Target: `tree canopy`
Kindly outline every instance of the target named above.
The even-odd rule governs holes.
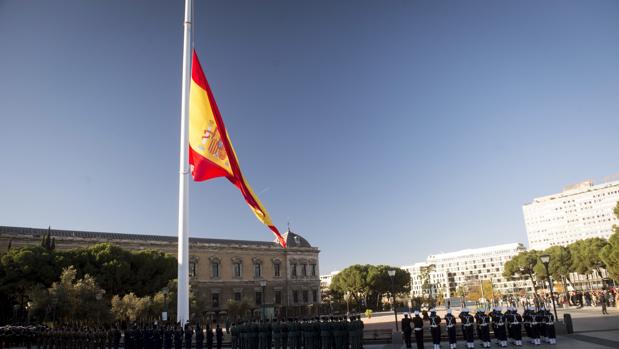
[[[334,276],[330,288],[331,292],[343,295],[348,295],[358,304],[367,307],[379,307],[381,301],[384,296],[391,295],[392,280],[388,273],[389,269],[396,271],[393,281],[393,288],[395,295],[404,295],[410,293],[410,274],[405,270],[384,265],[352,265]]]
[[[45,235],[40,245],[10,249],[0,257],[0,309],[2,314],[0,321],[7,320],[13,305],[18,305],[23,309],[28,298],[39,297],[39,300],[47,294],[55,297],[55,291],[64,294],[63,287],[68,288],[66,280],[71,279],[75,281],[74,293],[83,296],[80,292],[84,292],[95,285],[103,290],[102,296],[108,301],[115,295],[123,295],[132,293],[140,297],[151,295],[160,290],[176,277],[177,267],[175,257],[153,250],[130,251],[108,243],[96,244],[88,247],[65,250],[57,250],[53,239]],[[57,314],[63,314],[60,309]]]
[[[600,253],[600,257],[606,266],[606,268],[611,278],[615,280],[619,280],[619,226],[615,225],[613,227],[613,233],[610,237],[607,245],[603,247]],[[618,202],[614,209],[614,213],[619,219],[619,204]]]

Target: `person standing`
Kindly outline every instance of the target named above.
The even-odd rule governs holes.
[[[514,341],[516,346],[522,346],[522,324],[523,320],[522,316],[518,313],[516,308],[512,308],[508,319],[509,323],[509,326],[512,338]]]
[[[281,330],[281,335],[282,349],[287,349],[288,347],[288,340],[289,328],[288,323],[289,322],[285,321],[280,324]]]
[[[271,327],[273,344],[274,348],[275,349],[281,349],[281,329],[280,320],[278,319],[273,322],[273,323]]]
[[[179,323],[178,325],[177,323],[174,333],[174,345],[175,349],[182,349],[182,345],[183,331]]]
[[[505,323],[505,316],[502,312],[501,307],[497,307],[493,313],[492,317],[492,321],[494,333],[498,343],[500,347],[507,347],[507,335]]]
[[[546,310],[545,315],[545,320],[544,322],[546,330],[545,330],[547,338],[548,343],[553,345],[556,344],[556,335],[554,323],[555,319],[553,314],[549,311],[551,310]]]
[[[193,329],[188,320],[186,324],[185,323],[184,335],[185,345],[186,349],[192,349],[192,345]]]
[[[196,324],[195,333],[195,339],[196,343],[195,348],[198,349],[203,349],[204,343],[204,334],[199,322]]]
[[[451,309],[447,309],[447,313],[445,317],[447,336],[448,336],[448,340],[450,347],[450,349],[454,349],[457,347],[456,336],[456,323],[457,321],[455,316],[453,316],[452,311]]]
[[[486,348],[491,348],[490,337],[490,317],[486,313],[483,307],[478,313],[478,317],[476,318],[479,329],[479,337],[482,342],[482,346]]]
[[[411,348],[412,331],[411,324],[411,319],[409,318],[408,313],[404,313],[404,317],[401,321],[401,328],[403,333],[405,344],[406,344],[406,348]]]
[[[419,310],[415,310],[415,315],[412,320],[414,333],[415,335],[417,349],[422,349],[424,348],[423,327],[423,320],[420,316]]]
[[[216,347],[217,349],[221,349],[222,348],[223,336],[223,331],[219,324],[216,325],[215,335],[216,343]]]
[[[209,349],[213,349],[213,341],[214,335],[213,330],[211,324],[207,324],[209,325],[206,328],[206,348]]]
[[[600,295],[600,300],[602,308],[602,314],[604,315],[608,315],[607,308],[607,304],[608,298],[606,295],[606,291],[603,291]]]
[[[441,331],[440,326],[441,320],[440,316],[437,315],[435,309],[431,309],[430,312],[429,320],[430,324],[430,328],[433,344],[433,349],[440,349],[440,343]]]
[[[473,333],[474,331],[473,327],[474,321],[474,317],[469,313],[469,309],[465,307],[461,311],[459,315],[460,321],[461,319],[463,337],[465,338],[467,348],[474,348],[474,337]]]
[[[164,349],[172,349],[173,337],[173,331],[169,324],[164,328],[163,333],[163,345]],[[114,349],[119,349],[117,348],[116,348]]]

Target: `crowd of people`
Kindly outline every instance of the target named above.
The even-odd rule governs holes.
[[[200,323],[172,324],[160,324],[156,323],[146,325],[134,324],[125,328],[115,326],[106,328],[98,327],[85,327],[63,326],[52,328],[44,326],[0,326],[0,349],[21,347],[29,349],[116,349],[120,348],[131,349],[204,349],[221,349],[224,339],[224,329],[216,322],[203,327]],[[329,317],[309,319],[298,319],[239,322],[226,327],[232,349],[362,349],[363,325],[360,316],[348,317]]]
[[[452,314],[452,310],[448,309],[443,319],[437,314],[435,309],[431,309],[429,315],[421,316],[419,311],[415,311],[415,315],[411,319],[407,313],[402,320],[401,325],[405,343],[407,348],[412,348],[412,337],[414,332],[417,349],[424,349],[424,323],[427,323],[431,334],[434,349],[440,349],[442,333],[445,332],[450,349],[455,349],[457,345],[457,331],[458,323],[467,348],[475,348],[475,336],[481,341],[482,347],[487,348],[491,347],[491,329],[497,344],[501,347],[506,347],[509,341],[518,346],[522,346],[522,334],[523,327],[526,335],[534,345],[539,345],[543,342],[556,345],[556,336],[554,324],[555,319],[552,313],[543,307],[538,309],[531,307],[526,308],[521,316],[515,307],[508,307],[504,313],[501,307],[497,307],[487,313],[484,308],[478,308],[474,315],[466,308],[462,308],[457,318]]]

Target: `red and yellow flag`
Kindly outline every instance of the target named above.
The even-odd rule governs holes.
[[[237,187],[258,219],[272,230],[282,247],[286,247],[285,241],[277,229],[273,224],[266,210],[245,179],[240,169],[237,157],[231,143],[220,113],[197,56],[194,50],[192,65],[192,78],[190,90],[189,125],[189,160],[194,181],[203,181],[218,177],[225,177]]]

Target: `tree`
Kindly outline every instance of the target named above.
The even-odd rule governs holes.
[[[334,277],[330,286],[330,290],[335,294],[342,295],[345,300],[352,298],[356,304],[363,304],[369,307],[379,307],[380,300],[387,294],[391,294],[392,283],[387,271],[395,269],[394,284],[394,291],[396,295],[408,294],[410,291],[410,274],[406,271],[401,269],[383,265],[376,266],[372,265],[353,265],[343,270]]]
[[[554,280],[560,280],[564,284],[571,283],[569,276],[570,272],[574,272],[572,256],[569,248],[564,246],[553,246],[544,250],[543,254],[546,254],[550,256],[550,261],[548,267],[550,275]],[[535,271],[536,275],[543,280],[546,280],[546,271],[543,263],[538,263],[535,267]]]
[[[59,252],[56,257],[59,265],[65,266],[74,265],[78,272],[78,276],[89,274],[95,276],[97,282],[110,294],[118,294],[122,295],[132,292],[139,296],[151,295],[165,286],[171,279],[175,278],[177,271],[176,259],[172,256],[155,250],[129,251],[108,243],[100,243],[88,247]]]
[[[34,287],[30,293],[32,304],[30,311],[32,316],[37,317],[41,317],[40,320],[48,320],[59,323],[77,322],[86,323],[107,323],[111,319],[108,304],[103,301],[103,294],[106,292],[98,286],[92,276],[86,275],[80,279],[76,278],[77,273],[74,268],[68,267],[63,270],[59,281],[55,282],[46,290],[40,286]]]
[[[605,263],[600,257],[600,253],[607,244],[608,246],[608,241],[602,238],[588,238],[590,239],[579,240],[573,243],[568,246],[572,257],[572,269],[581,274],[589,274],[594,271],[597,271],[600,276],[601,274],[601,268],[605,268]]]
[[[34,287],[40,284],[44,287],[49,287],[57,279],[61,269],[57,265],[54,258],[54,252],[40,246],[27,246],[29,247],[17,248],[12,249],[2,256],[0,260],[0,293],[5,294],[9,301],[14,304],[19,304],[23,306],[26,299],[26,294]]]
[[[537,281],[540,277],[535,274],[535,268],[539,261],[540,252],[535,250],[521,252],[505,263],[504,267],[503,276],[510,280],[526,277],[531,281],[535,294],[537,294]]]
[[[430,274],[435,270],[435,266],[434,264],[430,264],[430,265],[420,267],[420,277],[422,282],[422,286],[421,286],[423,294],[428,296],[431,300],[432,296],[431,292],[432,290],[432,285],[430,281],[431,279]]]
[[[610,237],[606,246],[602,248],[600,253],[600,257],[605,265],[608,272],[611,278],[615,280],[619,280],[619,226],[613,224],[613,233]],[[619,219],[619,201],[614,209],[614,213]]]
[[[367,296],[370,290],[370,285],[368,281],[368,273],[369,265],[355,265],[348,267],[333,277],[331,288],[336,291],[353,298],[357,304],[361,304],[361,299],[367,302]]]

